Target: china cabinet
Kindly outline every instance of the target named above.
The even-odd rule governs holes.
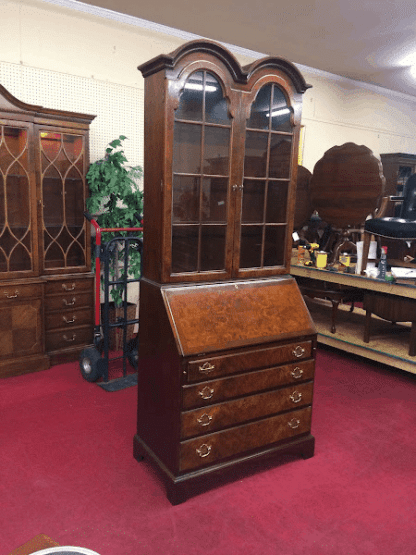
[[[21,102],[0,85],[0,324],[2,339],[0,347],[0,377],[47,368],[51,361],[64,357],[74,357],[85,344],[91,342],[93,294],[93,279],[90,272],[89,231],[83,216],[86,191],[85,174],[88,163],[88,129],[93,116],[47,109]]]
[[[294,65],[280,58],[265,58],[243,68],[223,46],[206,40],[190,42],[169,55],[160,56],[138,67],[145,79],[144,252],[140,299],[138,398],[138,421],[133,453],[154,463],[165,480],[170,501],[179,504],[195,491],[238,471],[291,452],[312,457],[315,441],[310,432],[316,332],[295,280],[289,274],[302,96],[308,86]]]
[[[383,173],[386,179],[386,196],[402,196],[404,184],[411,175],[416,172],[416,154],[396,153],[389,153],[387,154],[381,154],[380,156],[383,168]],[[387,215],[398,215],[401,207],[392,203],[392,207]]]

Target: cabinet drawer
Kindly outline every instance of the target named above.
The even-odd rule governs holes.
[[[22,299],[35,298],[42,298],[42,284],[38,283],[39,284],[29,284],[17,285],[15,284],[7,286],[5,285],[0,287],[0,303],[11,303]]]
[[[93,279],[89,279],[83,278],[84,279],[75,278],[73,279],[69,279],[53,281],[49,281],[46,283],[45,290],[46,295],[62,294],[71,293],[77,293],[81,291],[93,291]]]
[[[73,310],[71,309],[90,306],[94,305],[93,304],[93,296],[92,291],[83,291],[85,292],[75,293],[73,292],[55,296],[50,296],[45,298],[45,308],[46,312],[49,312],[57,310],[68,309]]]
[[[187,378],[190,382],[210,379],[214,377],[256,369],[265,368],[288,362],[306,359],[311,357],[312,351],[312,341],[305,341],[301,342],[295,342],[284,345],[244,351],[240,353],[215,357],[201,359],[188,362],[187,371]]]
[[[47,313],[45,318],[46,322],[46,330],[50,330],[60,328],[68,328],[87,325],[93,326],[93,312],[92,308],[88,307],[79,309],[67,310],[56,312]]]
[[[310,360],[252,372],[236,376],[233,376],[191,385],[184,385],[182,389],[182,405],[183,409],[189,409],[194,407],[198,407],[253,393],[272,389],[287,384],[305,381],[313,379],[315,364],[315,360],[311,359]]]
[[[72,328],[67,330],[51,331],[46,333],[46,350],[47,352],[65,349],[78,345],[87,345],[93,343],[93,331],[92,326],[87,326],[86,327]]]
[[[268,446],[292,437],[309,432],[311,427],[311,406],[303,409],[289,412],[226,430],[210,434],[182,442],[180,448],[179,471],[186,471],[214,463],[223,459]]]
[[[284,411],[312,404],[313,383],[305,383],[246,397],[182,413],[181,418],[181,435],[182,439],[240,424],[246,421],[261,418]]]

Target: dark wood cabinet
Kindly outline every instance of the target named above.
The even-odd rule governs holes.
[[[404,184],[411,175],[416,172],[416,154],[394,153],[380,154],[383,169],[383,173],[386,180],[386,196],[402,196]],[[400,208],[398,204],[395,208],[393,203],[389,215],[398,215]]]
[[[88,320],[91,330],[81,338],[72,327],[75,322],[67,321],[65,332],[59,340],[51,341],[50,327],[45,325],[45,315],[51,313],[50,292],[56,277],[82,288],[89,297],[83,307],[92,307],[93,285],[90,272],[89,229],[83,216],[86,193],[85,175],[88,164],[88,132],[93,116],[46,109],[21,102],[0,85],[0,301],[4,322],[9,322],[7,334],[9,338],[0,352],[0,376],[47,368],[56,355],[76,356],[80,346],[91,342],[93,317],[91,308]]]
[[[311,414],[316,337],[314,325],[294,279],[289,276],[302,94],[308,87],[296,67],[281,58],[267,58],[243,68],[225,48],[209,41],[192,41],[168,56],[160,56],[139,67],[145,78],[145,196],[143,272],[140,297],[138,423],[134,444],[136,458],[148,457],[162,473],[171,503],[179,503],[199,488],[241,468],[290,452],[312,457],[315,442],[311,432]]]

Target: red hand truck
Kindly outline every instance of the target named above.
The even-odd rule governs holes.
[[[142,236],[143,227],[115,228],[101,228],[95,219],[88,213],[84,211],[84,216],[91,223],[95,230],[95,312],[94,345],[85,348],[80,355],[80,368],[82,376],[89,382],[94,382],[102,378],[104,383],[109,383],[109,363],[115,360],[122,359],[123,379],[127,374],[127,361],[137,371],[137,336],[127,342],[127,327],[139,323],[138,318],[128,319],[127,314],[127,289],[129,284],[140,281],[140,279],[129,278],[129,254],[132,249],[137,250],[142,254],[143,243]],[[110,297],[110,289],[116,285],[122,292],[122,317],[111,323],[109,317]],[[110,347],[109,336],[111,328],[122,328],[122,354],[117,353],[110,358]],[[116,252],[121,253],[120,272],[120,278],[110,279],[110,270]],[[102,234],[106,232],[117,232],[121,234],[106,242],[102,242]],[[104,302],[101,304],[101,289],[102,273],[103,281]]]

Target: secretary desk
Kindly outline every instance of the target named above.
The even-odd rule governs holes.
[[[265,58],[243,68],[222,45],[201,39],[183,45],[170,55],[161,55],[138,67],[145,79],[144,246],[140,302],[137,433],[134,438],[134,456],[140,461],[143,457],[156,466],[166,485],[168,498],[173,505],[240,472],[246,472],[289,453],[310,457],[314,451],[311,421],[316,331],[295,281],[289,274],[302,95],[308,87],[299,71],[289,61],[274,57]]]

